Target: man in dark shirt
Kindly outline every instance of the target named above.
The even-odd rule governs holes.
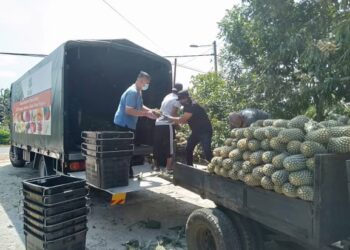
[[[252,123],[258,120],[262,120],[270,118],[270,115],[266,112],[258,109],[248,108],[238,112],[234,112],[229,114],[229,121],[231,129],[236,128],[242,128],[250,126]]]
[[[180,117],[172,117],[172,119],[175,123],[182,124],[188,123],[192,133],[187,140],[186,153],[186,159],[188,165],[193,165],[193,152],[196,145],[200,143],[202,147],[207,161],[210,161],[212,157],[211,145],[212,133],[212,128],[211,123],[204,109],[190,98],[188,91],[180,91],[178,94],[178,100],[184,107],[183,112],[185,113]]]

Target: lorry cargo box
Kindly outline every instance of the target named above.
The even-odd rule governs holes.
[[[122,93],[135,81],[138,74],[141,70],[148,72],[152,78],[149,89],[143,92],[144,105],[153,108],[159,108],[163,97],[170,92],[172,87],[171,66],[170,62],[162,57],[125,39],[113,40],[69,41],[63,44],[11,85],[11,108],[12,112],[11,139],[13,146],[52,157],[64,161],[84,159],[81,153],[82,131],[112,131],[116,129],[113,120]],[[154,121],[146,118],[140,118],[137,125],[135,143],[152,146]],[[96,139],[114,134],[95,134]],[[90,139],[92,135],[87,135]]]

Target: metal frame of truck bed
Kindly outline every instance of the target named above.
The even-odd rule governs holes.
[[[206,171],[179,163],[178,162],[174,172],[174,184],[185,188],[198,194],[204,198],[210,199],[218,205],[260,223],[264,226],[275,231],[279,232],[304,245],[309,249],[312,247],[316,249],[326,249],[330,244],[347,238],[350,234],[350,203],[348,186],[350,181],[346,168],[346,160],[350,160],[350,155],[323,154],[316,156],[316,167],[314,173],[314,200],[311,202],[288,197],[271,191],[265,190],[260,187],[251,187],[246,185],[242,182],[233,180],[209,173]]]

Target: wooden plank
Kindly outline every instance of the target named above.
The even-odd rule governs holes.
[[[248,187],[247,190],[247,210],[249,213],[249,217],[275,230],[277,230],[301,241],[310,242],[312,237],[312,222],[313,218],[312,213],[312,202],[303,201],[298,199],[290,198],[274,192],[261,189]]]
[[[315,231],[315,238],[319,243],[321,245],[327,245],[343,239],[350,235],[350,214],[349,197],[347,177],[346,166],[346,160],[350,159],[350,154],[323,154],[316,157],[315,182],[315,214],[316,218],[314,227]]]

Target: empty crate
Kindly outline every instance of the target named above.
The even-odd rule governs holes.
[[[88,182],[93,185],[100,188],[108,188],[122,186],[127,186],[129,179],[129,172],[131,157],[108,158],[104,158],[86,157],[86,177]]]
[[[85,249],[85,245],[87,228],[87,214],[88,210],[86,204],[87,196],[86,181],[81,179],[67,176],[47,176],[49,177],[38,178],[27,180],[22,182],[24,199],[23,203],[24,217],[24,226],[26,250],[37,250],[80,249]]]
[[[82,146],[82,152],[86,157],[86,176],[88,183],[100,188],[109,188],[128,185],[129,177],[129,171],[131,160],[134,150],[134,146],[133,142],[134,138],[134,134],[131,132],[105,131],[82,131],[82,137],[83,141]]]

